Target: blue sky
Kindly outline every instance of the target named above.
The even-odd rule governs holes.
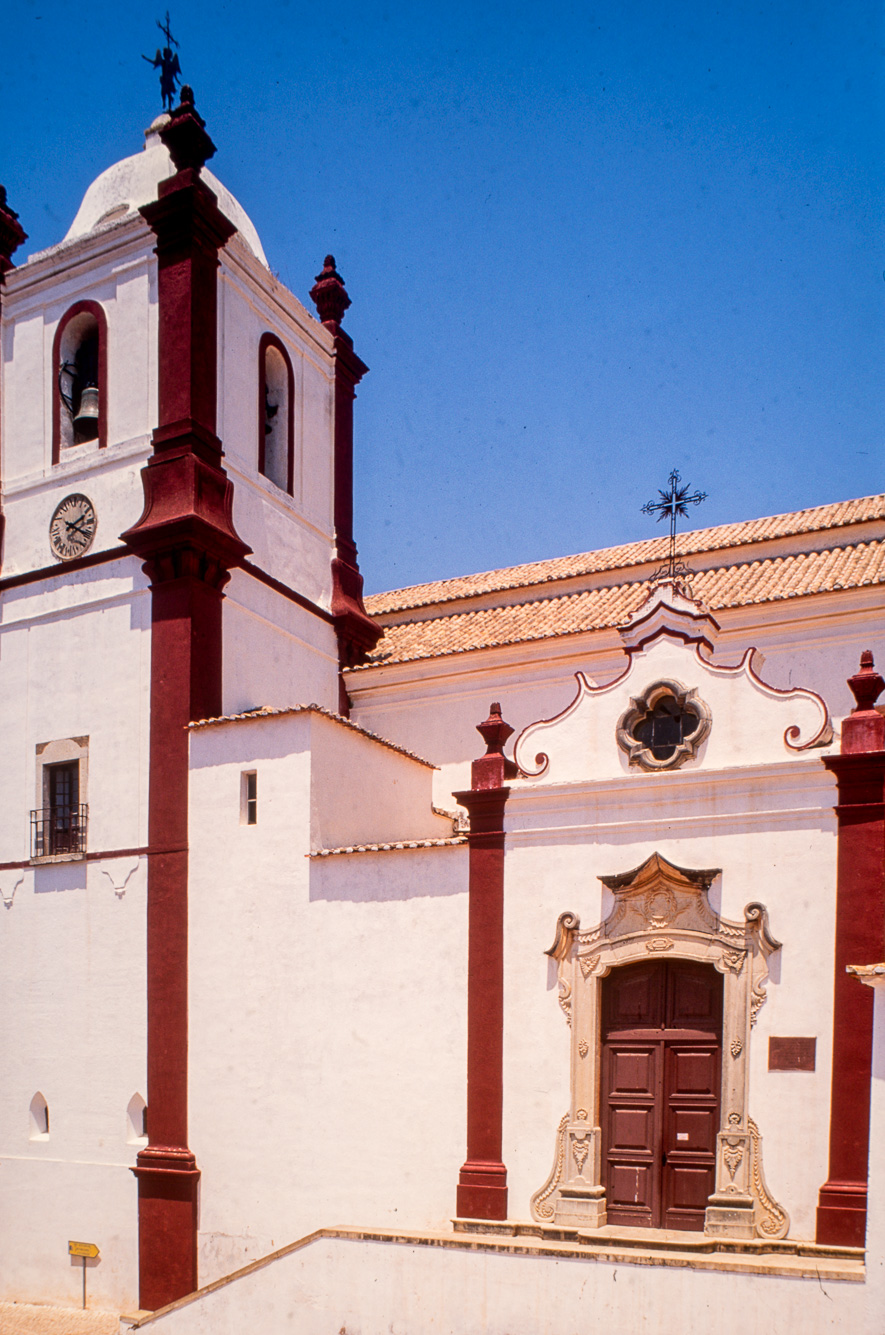
[[[622,542],[660,531],[639,509],[675,467],[710,496],[691,521],[710,525],[883,490],[885,242],[883,228],[883,23],[876,3],[610,3],[339,3],[333,8],[260,0],[246,5],[183,0],[170,6],[183,69],[219,150],[211,165],[252,215],[274,269],[303,301],[328,249],[334,252],[353,301],[345,324],[370,368],[357,402],[356,535],[368,590],[373,590]],[[0,176],[36,250],[62,237],[89,182],[111,162],[137,150],[160,101],[155,76],[139,55],[156,49],[158,8],[20,0],[6,17]]]

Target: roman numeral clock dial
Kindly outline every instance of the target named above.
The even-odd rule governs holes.
[[[49,542],[53,554],[62,561],[70,560],[85,554],[91,545],[97,528],[97,517],[91,501],[84,494],[71,494],[63,499],[55,509],[49,527]]]

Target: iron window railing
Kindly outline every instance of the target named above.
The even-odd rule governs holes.
[[[80,805],[48,807],[31,811],[31,857],[36,858],[66,854],[80,854],[86,851],[88,807],[85,803]]]

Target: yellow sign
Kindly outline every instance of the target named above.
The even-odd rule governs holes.
[[[99,1248],[95,1244],[77,1241],[69,1241],[68,1246],[68,1251],[71,1256],[77,1256],[87,1258],[95,1258],[99,1256]]]

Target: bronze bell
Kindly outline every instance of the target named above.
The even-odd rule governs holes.
[[[99,390],[97,386],[88,386],[82,389],[78,408],[73,420],[75,435],[78,441],[84,441],[96,438],[98,434],[99,402]]]

